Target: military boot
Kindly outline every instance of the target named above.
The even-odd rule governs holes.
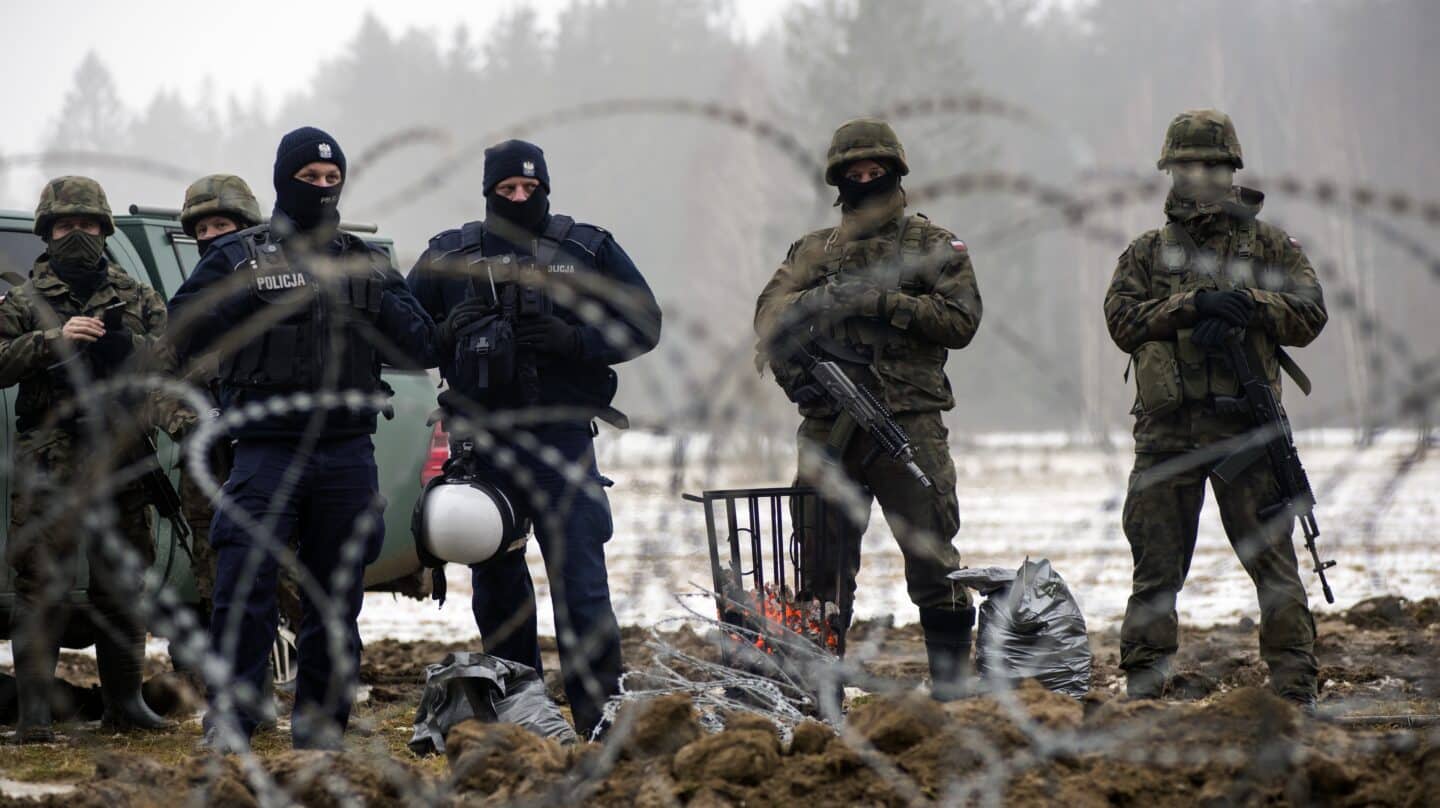
[[[1163,695],[1167,677],[1168,663],[1157,663],[1157,664],[1134,668],[1126,671],[1126,691],[1128,699],[1160,699]]]
[[[972,633],[976,612],[972,606],[956,610],[920,608],[920,622],[922,627],[931,676],[933,698],[939,701],[952,701],[964,695],[972,671],[971,662]]]
[[[110,632],[102,630],[97,638],[96,653],[104,710],[101,727],[116,731],[169,729],[176,725],[152,711],[144,700],[142,692],[143,678],[144,635],[122,632],[130,636],[116,637]]]
[[[57,740],[52,725],[51,699],[54,688],[56,666],[58,659],[58,637],[35,636],[43,632],[42,626],[49,627],[46,623],[32,618],[33,611],[17,598],[11,617],[10,627],[16,682],[18,716],[15,742],[20,744],[51,743]]]

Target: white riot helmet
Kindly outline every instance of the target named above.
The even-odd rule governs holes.
[[[413,525],[417,550],[426,566],[436,567],[446,562],[468,565],[484,563],[504,553],[523,548],[529,524],[519,517],[514,506],[501,488],[467,474],[454,475],[447,473],[427,485],[417,506]]]

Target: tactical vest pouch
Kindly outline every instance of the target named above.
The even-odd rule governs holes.
[[[1179,329],[1175,345],[1175,357],[1180,378],[1182,398],[1188,401],[1201,401],[1206,400],[1210,391],[1210,383],[1208,369],[1208,359],[1204,351],[1191,340],[1192,329]]]
[[[1168,341],[1149,341],[1141,345],[1133,354],[1139,412],[1150,417],[1164,416],[1178,409],[1183,402],[1180,371],[1176,356],[1176,344]]]
[[[455,377],[451,386],[480,401],[492,401],[499,392],[514,384],[516,373],[517,343],[512,325],[499,311],[483,316],[456,334]]]

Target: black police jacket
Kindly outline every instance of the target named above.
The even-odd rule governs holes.
[[[662,313],[648,285],[628,255],[608,232],[594,225],[566,222],[556,255],[544,269],[561,273],[598,273],[599,283],[575,285],[581,291],[578,301],[597,303],[602,316],[583,318],[556,300],[553,312],[578,329],[581,348],[579,357],[573,360],[547,357],[539,363],[539,406],[571,407],[598,412],[609,406],[618,387],[612,367],[651,351],[659,341]],[[435,235],[406,278],[411,291],[438,324],[446,319],[453,308],[488,283],[488,279],[467,277],[466,270],[472,258],[515,256],[519,261],[534,260],[539,243],[515,244],[477,221],[463,227],[447,230]],[[447,381],[456,378],[453,352],[441,350],[438,367]],[[556,217],[548,214],[538,231],[555,232]],[[464,396],[474,391],[456,390]]]
[[[301,248],[297,238],[282,235],[295,229],[283,212],[277,209],[270,224],[228,235],[215,242],[169,302],[171,338],[181,365],[213,348],[221,355],[220,406],[227,411],[289,394],[334,391],[386,392],[380,377],[382,364],[414,368],[433,367],[437,359],[435,324],[382,253],[350,233],[339,232],[322,246]],[[229,434],[240,439],[295,439],[308,434],[331,440],[375,433],[377,409],[326,409],[318,419],[314,407],[250,419]],[[256,251],[257,240],[265,251],[273,243],[284,254],[278,266],[270,266]],[[314,297],[307,302],[286,296],[312,289]],[[267,317],[266,306],[272,303],[283,306],[272,317]]]

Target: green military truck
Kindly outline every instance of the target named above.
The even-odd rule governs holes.
[[[418,594],[420,565],[410,530],[411,512],[425,480],[437,473],[449,453],[445,434],[425,423],[435,401],[435,380],[425,372],[385,368],[384,378],[395,391],[393,419],[380,419],[375,441],[381,488],[389,503],[386,512],[386,538],[380,558],[366,569],[366,589]],[[108,260],[169,299],[200,259],[195,241],[181,231],[177,210],[131,206],[129,215],[115,216],[117,232],[107,240]],[[0,296],[27,277],[34,261],[45,249],[44,242],[32,233],[33,219],[30,213],[0,210]],[[187,556],[177,544],[170,523],[156,519],[157,570],[187,603],[199,600]],[[0,509],[0,558],[9,527],[11,501],[15,388],[0,389],[0,440],[4,453],[4,465],[0,469]],[[0,638],[7,638],[14,599],[13,570],[0,562]],[[89,620],[72,620],[62,641],[63,647],[82,648],[94,642]],[[160,434],[159,456],[178,487],[179,448]],[[88,575],[81,557],[69,599],[82,610],[87,601]],[[392,240],[375,236],[374,226],[344,225],[348,229],[364,234],[367,241],[394,257]]]

